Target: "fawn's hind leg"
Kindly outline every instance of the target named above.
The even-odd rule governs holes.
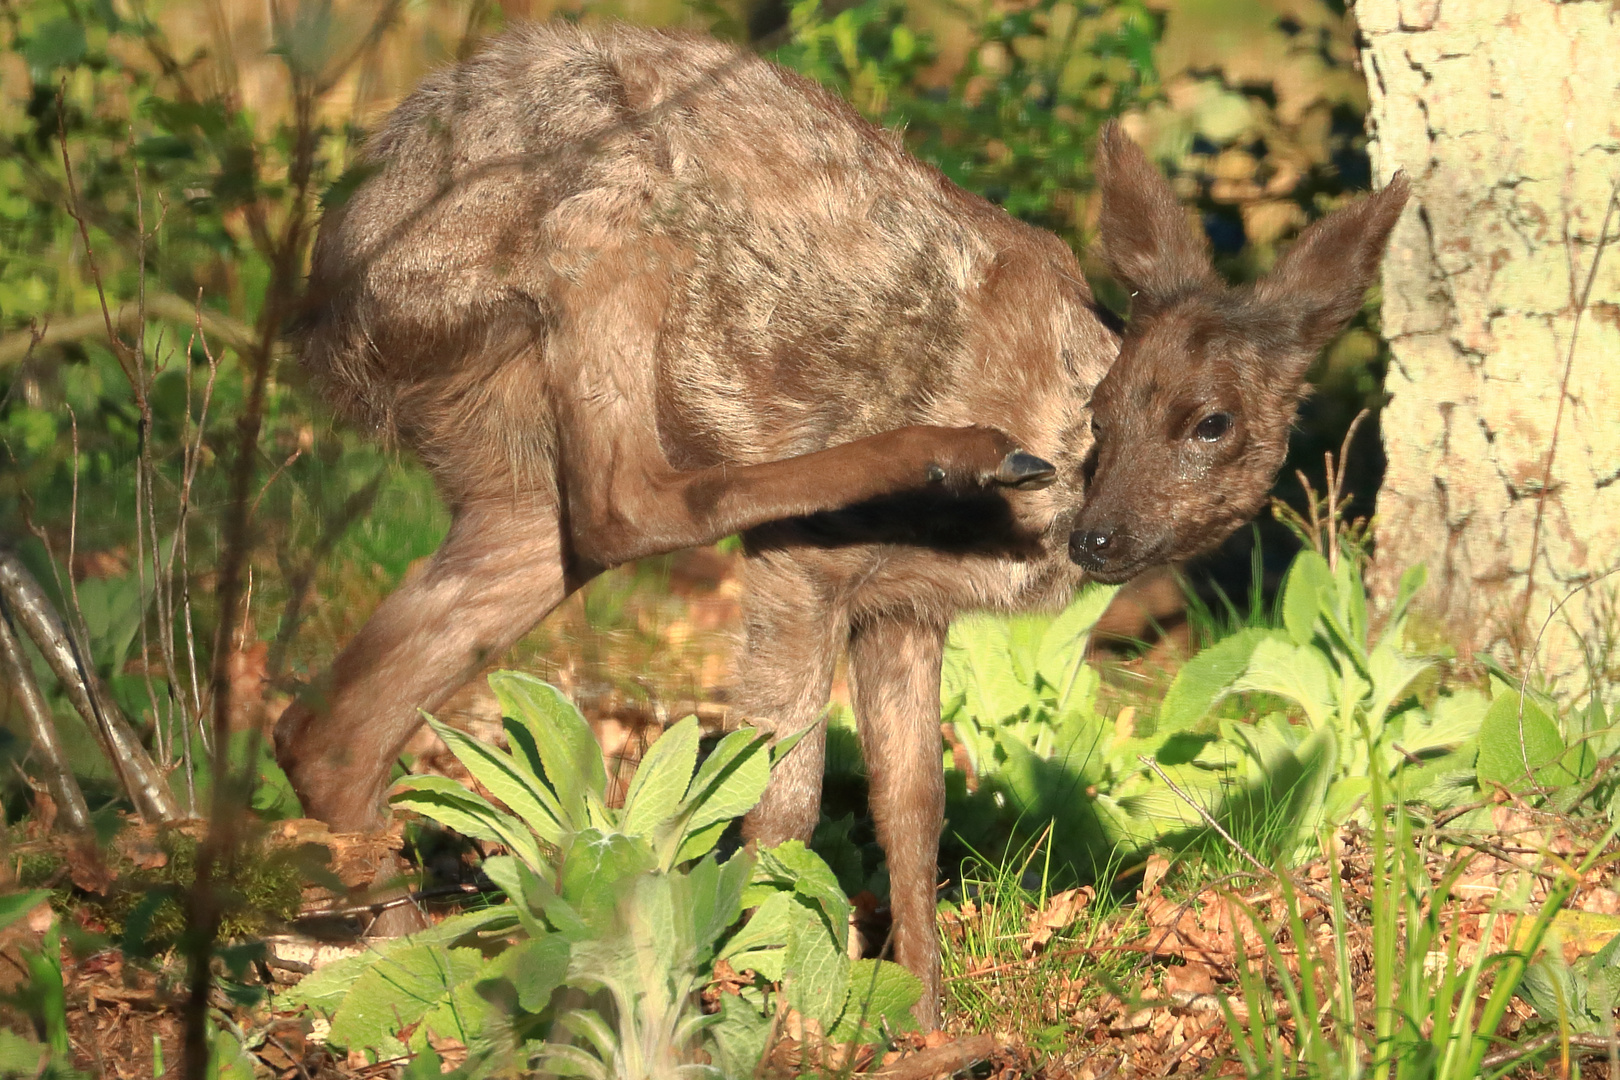
[[[885,614],[871,621],[857,621],[850,638],[850,677],[854,708],[869,780],[869,802],[890,876],[894,959],[920,978],[925,988],[914,1012],[925,1032],[939,1027],[940,960],[935,914],[939,839],[943,823],[945,797],[940,722],[940,684],[945,628],[908,615]]]
[[[427,567],[390,594],[336,660],[329,674],[286,711],[275,731],[277,755],[307,813],[345,831],[377,828],[387,819],[382,798],[392,764],[422,720],[419,711],[437,708],[475,672],[506,649],[583,582],[570,578],[555,505],[515,506],[509,501],[471,504],[458,509],[448,536]]]

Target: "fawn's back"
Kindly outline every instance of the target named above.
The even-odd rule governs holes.
[[[663,454],[675,469],[781,459],[909,424],[995,424],[1026,443],[1048,446],[1063,475],[1074,475],[1086,440],[1082,404],[1115,352],[1114,337],[1095,320],[1072,253],[1058,240],[957,189],[816,84],[709,39],[619,27],[592,31],[546,23],[506,35],[473,60],[429,78],[394,114],[366,151],[374,174],[322,231],[313,271],[305,359],[336,404],[373,425],[392,430],[424,456],[453,503],[480,493],[549,488],[559,428],[551,405],[560,386],[635,400],[655,415]],[[635,281],[634,297],[606,312],[590,280]],[[589,351],[565,346],[581,334],[595,339]]]

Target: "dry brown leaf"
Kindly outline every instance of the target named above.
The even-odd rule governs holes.
[[[1089,904],[1094,896],[1094,890],[1090,885],[1081,888],[1066,890],[1050,897],[1043,908],[1032,911],[1028,920],[1028,931],[1024,945],[1025,955],[1033,955],[1048,943],[1054,934],[1071,926]]]

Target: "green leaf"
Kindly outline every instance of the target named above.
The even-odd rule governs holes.
[[[800,841],[792,840],[766,849],[760,853],[755,872],[755,880],[769,880],[790,888],[822,911],[828,929],[842,949],[846,944],[850,905],[833,872],[823,859]]]
[[[1321,651],[1309,645],[1301,646],[1279,637],[1268,637],[1257,642],[1243,674],[1233,685],[1234,690],[1270,693],[1293,701],[1302,708],[1314,728],[1331,722],[1337,704],[1336,675]]]
[[[718,954],[718,959],[728,959],[736,970],[755,970],[770,981],[781,981],[785,951],[796,909],[804,904],[790,891],[774,892],[761,902],[744,925],[728,939]]]
[[[1085,658],[1087,645],[1093,629],[1119,590],[1119,586],[1106,586],[1093,583],[1084,588],[1079,595],[1050,625],[1041,639],[1036,666],[1038,675],[1056,693],[1056,708],[1060,713],[1085,705],[1077,691],[1083,688],[1082,672],[1086,670]]]
[[[22,52],[32,68],[40,74],[49,74],[54,68],[75,66],[85,57],[87,45],[84,29],[78,23],[66,18],[58,18],[42,24],[23,45]]]
[[[1491,790],[1493,785],[1500,784],[1512,790],[1521,790],[1527,786],[1558,787],[1577,782],[1580,777],[1563,763],[1566,747],[1556,723],[1533,697],[1509,690],[1496,696],[1481,725],[1476,770],[1482,789]]]
[[[820,1022],[823,1031],[830,1031],[845,1009],[850,963],[841,940],[829,931],[819,909],[803,904],[795,904],[792,910],[783,974],[784,987],[792,1005],[806,1016]]]
[[[957,618],[950,630],[944,663],[957,670],[952,679],[961,685],[969,713],[982,724],[995,724],[1017,715],[1037,703],[1033,688],[1018,678],[1007,621],[985,613],[974,613]]]
[[[516,758],[429,717],[428,724],[473,776],[480,783],[519,817],[536,835],[555,848],[562,848],[566,842],[566,827],[559,803],[537,776],[527,775]]]
[[[916,1021],[910,1010],[921,997],[923,986],[917,977],[898,964],[863,958],[850,964],[848,1000],[844,1014],[830,1038],[833,1043],[854,1041],[869,1042],[883,1039],[885,1031],[896,1034],[916,1029]]]
[[[572,703],[556,688],[532,676],[520,672],[500,671],[489,676],[489,685],[499,701],[504,714],[522,722],[568,824],[576,831],[591,826],[600,815],[607,781],[602,754],[587,722]]]
[[[1394,636],[1401,632],[1412,601],[1426,582],[1426,567],[1422,564],[1417,564],[1404,571],[1398,583],[1396,596],[1389,615],[1387,635]]]
[[[1366,707],[1366,716],[1375,738],[1389,710],[1408,694],[1413,683],[1436,664],[1430,658],[1414,657],[1397,651],[1387,639],[1373,649],[1368,661],[1368,672],[1371,678],[1371,700]]]
[[[651,837],[656,829],[673,818],[693,777],[700,737],[698,719],[690,716],[665,731],[651,746],[641,760],[625,800],[622,827],[626,833]]]
[[[645,840],[620,833],[604,833],[594,829],[587,829],[577,834],[564,859],[560,891],[561,897],[576,908],[589,924],[601,928],[617,906],[625,880],[657,866],[657,860]]]
[[[1333,576],[1326,559],[1314,551],[1302,550],[1291,565],[1284,584],[1282,607],[1284,625],[1289,636],[1295,644],[1303,646],[1311,642],[1319,615],[1332,610],[1335,601]]]
[[[715,1064],[724,1077],[751,1077],[756,1075],[765,1051],[772,1024],[761,1003],[756,1003],[748,997],[723,993],[720,997],[720,1021],[707,1032]],[[744,995],[756,992],[745,989]]]
[[[570,944],[559,935],[552,934],[523,941],[495,957],[480,974],[479,987],[486,981],[507,980],[515,991],[517,1004],[527,1013],[540,1013],[548,1006],[553,993],[565,980],[569,964]]]
[[[344,1048],[374,1051],[380,1058],[402,1056],[406,1049],[396,1034],[438,1006],[458,985],[474,976],[483,964],[483,956],[474,948],[447,949],[439,945],[416,944],[391,952],[367,968],[355,982],[332,1018],[329,1041]]]
[[[453,916],[417,934],[397,939],[381,939],[364,953],[327,964],[277,997],[278,1007],[290,1008],[307,1007],[320,1014],[329,1015],[340,1006],[344,998],[361,975],[396,952],[423,945],[444,949],[457,939],[475,931],[491,919],[487,910]]]
[[[44,1044],[25,1037],[5,1028],[0,1028],[0,1077],[37,1077],[45,1061],[46,1048]]]
[[[681,835],[687,837],[716,823],[727,822],[748,812],[759,802],[769,781],[770,765],[769,736],[744,727],[725,736],[693,777],[679,815]]]
[[[400,779],[390,797],[390,803],[407,808],[472,838],[505,845],[531,865],[538,868],[548,865],[532,833],[517,819],[500,811],[480,796],[449,778],[433,775],[414,775]]]
[[[1189,726],[1201,719],[1234,690],[1235,684],[1248,666],[1251,656],[1260,642],[1278,638],[1277,632],[1260,627],[1242,630],[1203,650],[1183,665],[1166,693],[1159,713],[1159,730],[1173,730]]]

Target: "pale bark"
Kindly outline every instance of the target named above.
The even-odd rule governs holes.
[[[1383,328],[1392,350],[1382,427],[1390,466],[1379,498],[1375,589],[1387,598],[1404,566],[1426,562],[1431,582],[1422,607],[1463,648],[1484,649],[1509,662],[1534,662],[1565,693],[1580,693],[1597,666],[1620,662],[1614,643],[1620,574],[1602,576],[1620,565],[1620,212],[1608,218],[1609,251],[1599,239],[1620,178],[1620,13],[1610,1],[1560,3],[1538,0],[1361,0],[1354,10],[1363,32],[1374,172],[1385,181],[1398,167],[1410,173],[1415,195],[1394,235],[1383,276]]]

